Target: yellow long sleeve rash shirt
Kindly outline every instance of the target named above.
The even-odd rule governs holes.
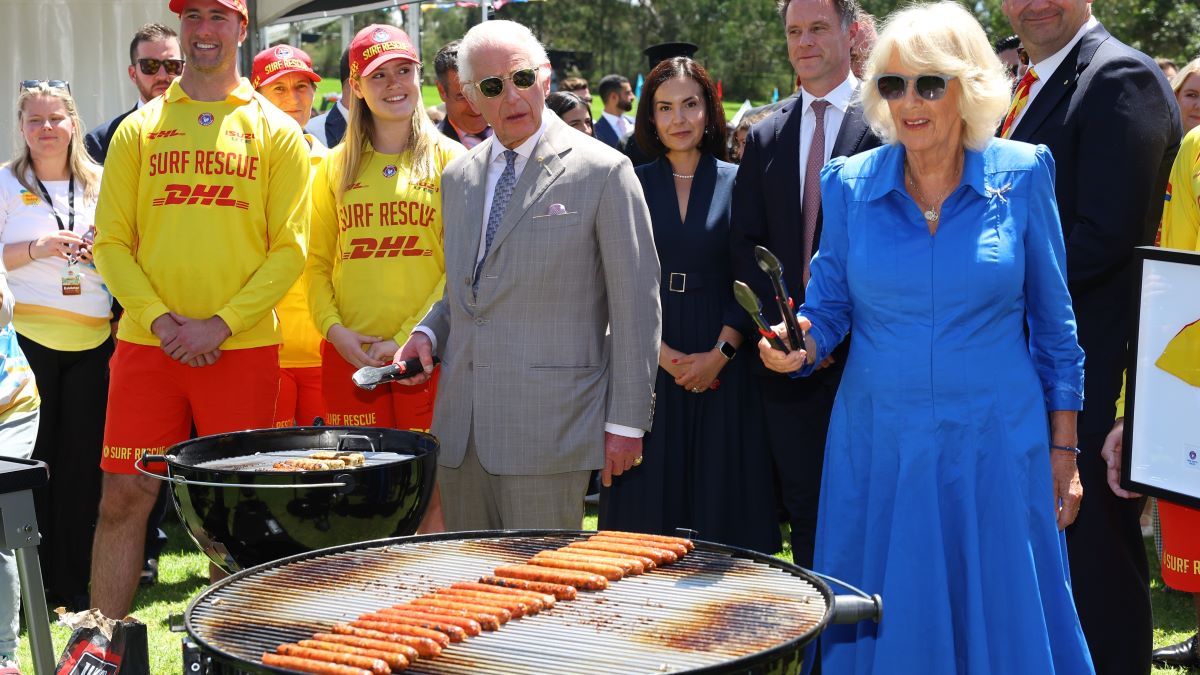
[[[308,274],[304,273],[291,287],[276,307],[282,335],[282,342],[279,355],[280,367],[285,368],[302,368],[319,367],[321,363],[320,347],[322,339],[316,328],[311,315],[307,298]],[[305,134],[305,138],[310,146],[310,183],[328,154],[329,150],[311,135]],[[301,237],[307,248],[308,235],[307,230]]]
[[[168,310],[193,318],[221,317],[233,333],[220,347],[227,350],[278,344],[281,338],[273,309],[303,270],[305,253],[301,240],[309,214],[309,152],[296,123],[256,93],[245,78],[223,102],[192,101],[176,79],[166,93],[127,117],[114,135],[108,155],[96,219],[95,261],[110,289],[126,310],[117,337],[136,344],[159,345],[150,325]]]
[[[346,143],[333,148],[313,183],[313,206],[308,258],[309,300],[314,321],[323,337],[335,323],[363,334],[394,340],[400,345],[443,293],[445,278],[442,210],[441,171],[450,160],[464,152],[462,146],[439,136],[436,140],[436,176],[416,184],[410,180],[411,154],[387,155],[368,150],[357,181],[338,200],[337,189]]]

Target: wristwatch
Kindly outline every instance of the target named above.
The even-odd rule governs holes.
[[[727,360],[732,360],[737,353],[737,349],[728,342],[720,339],[715,346]]]

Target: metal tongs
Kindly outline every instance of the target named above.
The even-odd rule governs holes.
[[[373,390],[378,384],[406,379],[414,376],[424,371],[419,358],[414,357],[398,364],[392,364],[381,367],[363,367],[356,371],[352,377],[353,382],[360,388],[366,390]],[[437,356],[433,356],[433,364],[437,365],[440,361]]]
[[[791,351],[775,331],[762,314],[762,304],[759,298],[748,285],[740,281],[733,281],[734,294],[737,301],[750,315],[754,321],[759,331],[768,342],[772,348],[787,353]],[[787,374],[794,379],[800,377],[799,371]]]
[[[780,313],[787,329],[790,351],[796,351],[802,349],[804,344],[804,332],[800,327],[796,318],[794,302],[788,293],[783,277],[783,266],[776,256],[764,246],[755,246],[755,256],[758,266],[770,277]]]

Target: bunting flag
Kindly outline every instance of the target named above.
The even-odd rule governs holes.
[[[643,74],[639,73],[637,78],[635,90],[635,97],[639,99],[641,98],[644,81]]]
[[[718,101],[723,100],[723,88],[722,81],[723,80],[719,79],[716,85],[716,93]]]
[[[778,102],[779,98],[779,92],[777,87],[774,87],[772,95],[771,102],[774,103]]]

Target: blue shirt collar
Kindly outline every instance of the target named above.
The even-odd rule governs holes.
[[[877,172],[870,184],[870,190],[867,197],[868,201],[879,199],[891,192],[905,193],[904,176],[904,160],[907,153],[901,144],[897,143],[886,147],[877,165]],[[962,183],[968,186],[981,196],[986,198],[990,196],[987,190],[984,152],[966,149],[964,153],[964,163]]]

